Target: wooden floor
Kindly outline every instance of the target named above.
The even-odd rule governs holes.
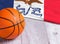
[[[19,36],[15,39],[13,40],[11,40],[7,41],[9,40],[4,40],[0,39],[0,44],[48,44],[49,40],[48,39],[46,28],[44,22],[35,20],[25,18],[26,24],[24,32]]]
[[[48,36],[50,44],[60,44],[60,24],[57,24],[45,22],[44,24],[45,24]]]

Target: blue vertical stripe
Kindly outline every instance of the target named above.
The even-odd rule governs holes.
[[[0,10],[4,8],[7,8],[11,7],[12,9],[14,1],[15,0],[0,0]]]

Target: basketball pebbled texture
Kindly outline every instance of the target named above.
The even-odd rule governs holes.
[[[21,13],[18,12],[18,10],[11,8],[4,8],[6,9],[2,9],[0,12],[0,37],[6,39],[12,39],[16,38],[19,34],[21,34],[24,29],[25,23],[24,18]]]

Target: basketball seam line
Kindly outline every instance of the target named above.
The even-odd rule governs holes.
[[[10,21],[14,26],[14,23],[10,20],[6,18],[0,17],[1,18],[5,20],[6,20]],[[2,30],[1,27],[0,30]],[[14,28],[15,30],[15,25]]]
[[[14,34],[15,28],[11,34],[10,34],[6,37],[4,38],[7,38],[11,36],[12,34],[13,32]],[[23,22],[25,20],[21,21],[21,22],[14,25],[12,27],[17,25]]]
[[[13,32],[6,37],[4,38],[7,38],[11,36],[14,32],[16,29],[14,29]],[[12,10],[6,9],[8,11],[15,17],[17,17],[10,11]],[[19,29],[19,25],[17,25],[18,27],[18,31]],[[16,22],[17,22],[17,21],[16,20]]]
[[[19,34],[19,25],[18,24],[20,24],[25,20],[23,20],[19,23],[17,23],[18,26],[18,36]],[[10,11],[12,10],[6,9],[7,10],[14,16],[14,14]],[[8,38],[13,32],[14,34],[15,28],[14,31],[8,36],[4,38]],[[16,16],[15,15],[15,17],[16,17]]]
[[[11,20],[1,17],[0,18],[10,21],[10,23],[11,21],[13,25],[5,28],[0,28],[0,30],[8,28],[13,26],[14,25],[15,26],[13,22]]]
[[[1,30],[12,27],[17,25],[23,22],[24,20],[14,25],[8,27],[2,28],[0,28],[0,30]]]
[[[8,9],[5,10],[9,11],[14,17],[17,17],[13,14],[15,13],[10,12],[12,11]],[[19,30],[19,25],[16,26],[18,26],[18,30]],[[11,33],[14,33],[15,29],[14,31]],[[19,35],[19,31],[18,32],[18,36]],[[9,37],[11,34],[8,36]],[[17,23],[17,20],[16,21]]]

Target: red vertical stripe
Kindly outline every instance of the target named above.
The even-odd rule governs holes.
[[[60,24],[60,0],[45,0],[44,3],[44,20],[47,21],[56,23]]]

